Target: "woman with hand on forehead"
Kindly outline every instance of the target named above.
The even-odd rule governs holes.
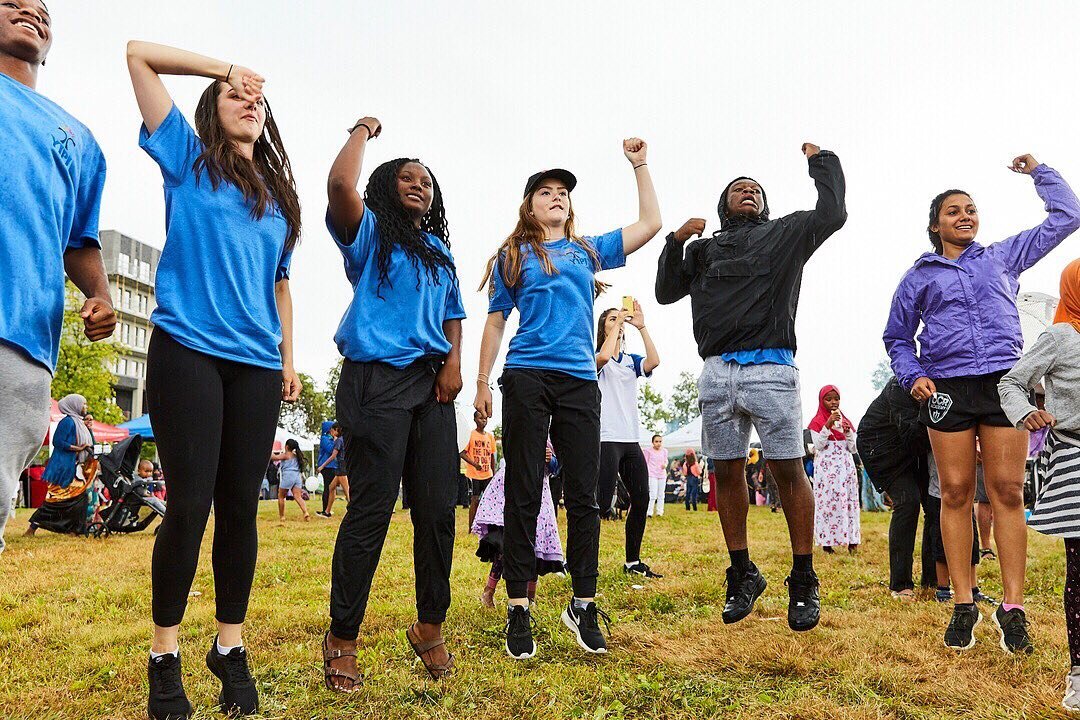
[[[554,450],[561,463],[568,522],[567,559],[575,595],[562,614],[563,623],[571,630],[579,646],[591,654],[608,651],[598,623],[605,616],[595,602],[600,524],[596,495],[600,441],[600,402],[592,331],[594,298],[606,287],[594,277],[598,271],[624,266],[626,257],[654,237],[662,225],[659,208],[646,161],[646,143],[634,137],[623,142],[623,152],[633,168],[638,190],[639,219],[631,225],[592,238],[577,235],[570,194],[577,182],[573,174],[560,168],[536,173],[527,180],[516,227],[489,261],[483,283],[488,285],[489,313],[482,341],[474,407],[484,418],[492,415],[492,399],[489,376],[499,351],[507,317],[515,307],[521,315],[517,333],[510,342],[502,377],[504,448],[506,462],[504,572],[509,599],[505,651],[517,660],[532,657],[536,652],[526,588],[535,571],[534,540],[542,490],[542,468],[549,425]]]
[[[959,189],[946,190],[932,199],[927,230],[934,250],[923,254],[899,282],[883,338],[898,382],[922,404],[921,420],[928,428],[941,483],[941,532],[955,594],[955,610],[944,636],[945,646],[963,651],[975,645],[974,628],[981,620],[971,592],[972,505],[976,486],[976,440],[981,441],[986,490],[992,507],[1005,598],[992,617],[1000,635],[1000,645],[1007,653],[1032,652],[1024,606],[1027,535],[1024,512],[1023,489],[1028,443],[1028,432],[1016,429],[1002,408],[997,384],[1020,358],[1023,340],[1016,302],[1020,274],[1038,262],[1080,226],[1080,201],[1058,172],[1025,154],[1012,160],[1010,170],[1030,176],[1048,214],[1040,225],[987,246],[975,242],[980,216],[971,195]]]

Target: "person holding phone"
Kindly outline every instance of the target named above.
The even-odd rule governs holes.
[[[705,219],[691,218],[668,237],[659,261],[656,284],[657,302],[671,304],[690,294],[695,336],[704,365],[699,384],[703,452],[715,462],[717,508],[731,563],[727,571],[727,598],[722,615],[724,623],[735,623],[749,616],[768,583],[749,556],[747,532],[748,495],[743,474],[752,425],[756,430],[777,485],[789,531],[793,557],[788,584],[788,624],[796,632],[816,627],[820,617],[819,584],[812,562],[814,507],[813,491],[805,472],[799,372],[795,362],[796,345],[795,322],[804,266],[820,246],[846,223],[844,175],[837,155],[806,142],[801,147],[819,194],[815,209],[771,220],[765,191],[757,181],[742,175],[727,185],[719,200],[720,230],[704,238]],[[683,248],[695,234],[700,239]]]
[[[624,574],[650,578],[662,578],[640,559],[641,547],[650,506],[649,470],[639,442],[640,425],[637,401],[639,377],[649,377],[661,361],[645,322],[645,316],[640,304],[631,297],[623,297],[623,309],[610,308],[601,313],[597,327],[596,362],[601,400],[599,477],[597,484],[597,498],[602,512],[609,508],[614,494],[617,478],[621,478],[630,495],[630,505],[625,526],[625,553]],[[626,322],[638,330],[646,351],[645,357],[624,352]]]

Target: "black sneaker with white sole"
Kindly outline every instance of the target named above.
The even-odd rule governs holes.
[[[533,629],[535,624],[528,606],[510,605],[508,608],[507,621],[505,629],[506,638],[505,647],[506,651],[510,657],[521,660],[532,658],[536,652],[536,644],[533,637]]]
[[[601,617],[610,630],[610,619],[608,615],[598,608],[595,602],[590,602],[582,609],[576,608],[572,600],[562,614],[562,621],[574,634],[578,645],[587,652],[597,654],[607,654],[607,645],[598,623]]]
[[[637,575],[649,578],[662,579],[663,575],[653,572],[649,566],[639,560],[637,563],[628,567],[624,565],[624,573],[630,575]]]
[[[819,581],[815,571],[793,571],[785,581],[789,594],[788,619],[789,626],[793,631],[801,632],[810,630],[817,626],[820,616]]]
[[[975,604],[967,605],[956,604],[953,614],[944,636],[944,643],[947,648],[958,650],[968,650],[975,646],[974,628],[981,622],[982,618]]]
[[[1000,604],[991,618],[998,629],[1000,636],[1000,645],[1008,654],[1019,653],[1029,654],[1033,652],[1033,648],[1028,631],[1028,623],[1024,610],[1020,608],[1014,608],[1006,612]]]
[[[150,720],[188,720],[194,712],[182,685],[181,663],[179,655],[167,654],[159,657],[149,659],[148,669],[149,696],[147,709]]]
[[[726,571],[726,601],[722,613],[722,619],[725,624],[731,624],[742,620],[752,612],[755,603],[767,587],[767,583],[757,566],[751,563],[750,571],[741,572],[734,567],[728,567]]]
[[[223,683],[218,699],[221,712],[234,717],[252,715],[258,713],[258,695],[256,687],[249,670],[246,650],[243,646],[232,648],[228,654],[221,654],[217,649],[217,642],[216,638],[206,657],[207,668]]]

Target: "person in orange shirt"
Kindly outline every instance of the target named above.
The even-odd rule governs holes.
[[[461,451],[460,456],[465,464],[465,475],[469,479],[472,492],[469,511],[469,527],[471,528],[475,517],[480,497],[493,476],[494,458],[496,447],[495,437],[490,433],[485,432],[487,419],[475,411],[473,418],[477,428],[472,431],[466,448]]]

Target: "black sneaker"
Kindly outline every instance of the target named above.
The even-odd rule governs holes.
[[[954,606],[954,612],[944,636],[944,643],[947,648],[959,650],[968,650],[975,646],[974,628],[982,621],[981,615],[975,605],[965,606],[959,604]]]
[[[1000,647],[1010,654],[1019,653],[1029,654],[1034,650],[1028,632],[1028,623],[1024,610],[1020,608],[1014,608],[1006,612],[1000,604],[992,617],[1000,633]]]
[[[532,635],[535,622],[532,617],[530,610],[527,606],[512,605],[508,607],[507,623],[505,629],[506,636],[505,649],[510,657],[521,660],[532,658],[536,652],[536,645]]]
[[[751,569],[745,572],[741,572],[733,566],[726,569],[726,600],[722,615],[722,619],[725,624],[735,623],[745,618],[752,612],[755,602],[765,590],[767,586],[767,582],[756,566],[751,563]]]
[[[148,680],[149,686],[148,713],[150,720],[189,720],[193,710],[182,685],[181,664],[179,655],[167,654],[156,658],[150,657],[148,664]]]
[[[819,580],[814,571],[793,571],[785,581],[789,595],[788,622],[791,629],[799,632],[811,630],[818,624],[820,617]]]
[[[628,567],[624,565],[624,573],[630,575],[639,575],[648,578],[654,578],[659,579],[663,578],[663,575],[653,572],[648,565],[640,561],[635,564]]]
[[[589,653],[600,654],[607,654],[607,647],[605,639],[599,628],[598,619],[603,618],[610,632],[610,618],[593,602],[589,602],[584,609],[578,611],[572,600],[562,614],[562,621],[575,635],[578,645]]]
[[[985,594],[978,588],[974,588],[972,592],[973,601],[977,603],[983,603],[991,606],[995,606],[999,603],[995,599]]]
[[[252,715],[258,713],[258,693],[249,671],[246,650],[242,647],[234,647],[226,656],[217,651],[217,638],[206,656],[207,667],[223,684],[218,700],[222,713],[238,716]]]

